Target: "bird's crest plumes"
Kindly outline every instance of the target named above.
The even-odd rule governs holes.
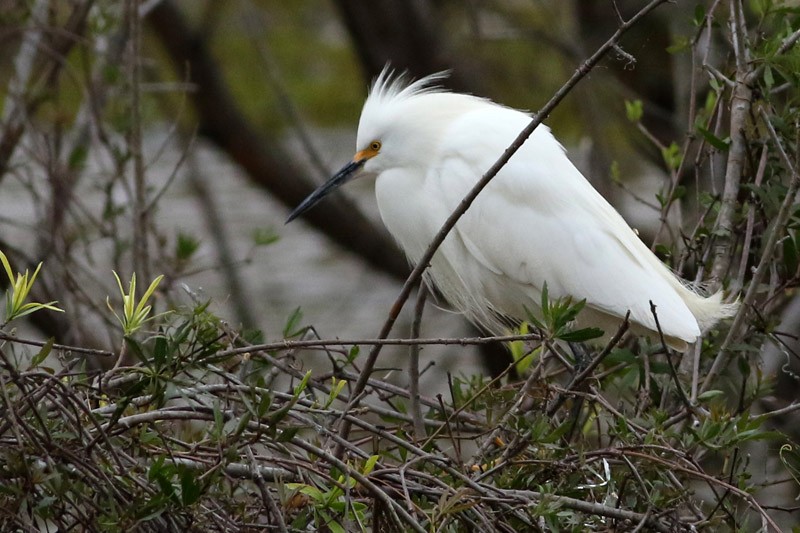
[[[447,106],[438,105],[434,100],[449,97],[459,100],[468,97],[448,92],[438,83],[449,75],[448,71],[436,73],[414,81],[406,72],[397,72],[387,65],[372,84],[362,110],[357,139],[357,144],[360,150],[375,139],[382,139],[386,144],[388,132],[404,131],[403,136],[407,139],[414,138],[421,142],[415,149],[419,156],[422,150],[434,148],[436,138],[428,138],[426,142],[421,141],[423,132],[446,126],[448,122],[443,115],[433,119],[433,115],[443,112],[453,114],[460,111],[459,107],[451,105]],[[385,165],[392,162],[385,149],[381,160]],[[422,120],[411,120],[414,115],[426,120],[424,128]]]
[[[450,71],[444,71],[432,74],[416,80],[411,78],[407,71],[398,72],[386,65],[373,83],[369,92],[368,101],[372,100],[378,103],[385,103],[389,101],[408,99],[419,95],[440,92],[447,92],[438,82],[449,77]]]
[[[438,72],[417,80],[412,79],[407,71],[399,72],[386,65],[370,87],[369,94],[364,105],[365,109],[374,106],[382,107],[389,103],[405,101],[423,94],[439,93],[448,92],[438,83],[450,75],[450,70]]]

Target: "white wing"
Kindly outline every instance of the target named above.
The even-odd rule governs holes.
[[[678,292],[684,289],[669,271],[647,248],[622,218],[585,179],[566,157],[562,148],[545,127],[540,126],[464,215],[455,228],[456,233],[442,249],[448,264],[465,282],[465,289],[475,290],[478,283],[484,297],[498,311],[520,317],[520,303],[526,300],[529,307],[536,307],[545,282],[551,297],[569,296],[587,301],[587,306],[620,318],[629,310],[633,321],[653,331],[657,329],[650,308],[651,299],[656,305],[660,324],[664,334],[691,342],[700,334],[697,322]],[[441,220],[455,208],[467,192],[531,119],[526,114],[492,105],[485,110],[467,113],[448,129],[441,151],[441,163],[428,174],[425,183],[427,197],[440,199],[442,203],[431,216]],[[508,292],[509,281],[513,281],[528,297]],[[476,274],[465,253],[486,270]]]

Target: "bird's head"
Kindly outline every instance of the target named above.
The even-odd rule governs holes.
[[[445,123],[439,116],[447,107],[438,97],[463,97],[445,92],[435,83],[447,76],[446,72],[434,74],[410,83],[403,74],[396,75],[387,66],[376,79],[371,88],[360,117],[356,146],[357,150],[352,160],[296,207],[289,216],[287,223],[307,211],[328,194],[357,176],[365,174],[379,174],[389,169],[402,167],[422,169],[430,160],[431,152],[435,150],[437,133]]]

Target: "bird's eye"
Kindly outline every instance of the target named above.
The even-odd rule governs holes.
[[[380,141],[373,141],[370,145],[370,150],[374,152],[376,152],[380,151],[382,145]]]

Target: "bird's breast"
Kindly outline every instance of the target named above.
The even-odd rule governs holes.
[[[409,169],[390,169],[380,174],[376,181],[376,199],[381,217],[388,230],[408,256],[412,262],[416,262],[421,256],[446,218],[447,214],[430,195],[426,193],[425,179],[421,172],[415,172]]]

